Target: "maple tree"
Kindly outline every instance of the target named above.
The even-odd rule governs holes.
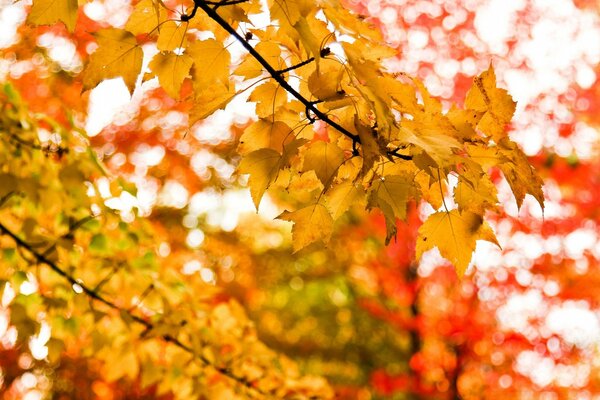
[[[493,66],[478,75],[452,107],[430,95],[419,79],[381,67],[382,61],[398,54],[364,18],[333,2],[268,2],[270,21],[262,30],[254,18],[265,12],[258,1],[192,2],[157,2],[141,0],[120,24],[91,19],[76,3],[35,1],[21,30],[22,41],[11,49],[17,60],[35,59],[35,38],[48,34],[72,39],[84,67],[82,72],[52,74],[57,62],[45,54],[2,90],[3,143],[2,210],[4,296],[19,349],[51,331],[41,355],[54,369],[57,383],[76,374],[84,382],[94,381],[93,397],[173,395],[178,398],[333,397],[333,391],[323,379],[302,375],[300,371],[325,375],[338,384],[338,395],[357,396],[365,389],[351,387],[370,380],[376,393],[406,392],[427,395],[444,393],[479,398],[485,385],[472,369],[486,363],[499,339],[480,335],[495,328],[495,320],[481,309],[468,278],[455,288],[456,276],[439,269],[428,281],[418,277],[412,260],[435,246],[463,277],[478,239],[499,244],[489,224],[491,211],[499,213],[497,187],[501,170],[520,207],[528,193],[543,207],[542,182],[524,153],[507,134],[516,105],[506,91],[498,87]],[[177,179],[192,193],[212,187],[234,187],[245,173],[256,210],[267,192],[286,210],[277,218],[293,223],[291,239],[281,239],[280,229],[256,218],[242,223],[234,233],[195,229],[203,217],[193,211],[193,197],[186,216],[178,207],[156,205],[152,212],[133,200],[143,188],[138,176],[151,175],[166,193],[170,182]],[[106,79],[121,77],[130,93],[145,90],[135,115],[88,141],[80,126],[86,112],[85,93]],[[212,149],[224,162],[196,168],[189,158],[204,147],[203,138],[190,130],[244,94],[256,105],[256,120],[231,128],[235,139]],[[427,309],[427,289],[440,287],[439,281],[462,312],[445,315]],[[155,164],[133,161],[144,145],[161,147],[165,161]],[[434,210],[421,225],[418,209],[428,202]],[[205,239],[202,248],[180,239],[193,233]],[[440,322],[451,339],[443,340],[434,326]],[[82,364],[79,372],[69,369],[69,356]],[[517,335],[512,340],[526,350],[528,340]],[[481,329],[464,329],[474,315]],[[242,300],[256,327],[237,302]],[[335,334],[314,333],[317,326]],[[135,204],[139,218],[126,203]],[[281,353],[294,357],[300,368]]]

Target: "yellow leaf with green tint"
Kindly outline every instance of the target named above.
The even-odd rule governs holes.
[[[266,190],[277,177],[281,163],[281,157],[280,153],[272,149],[264,148],[253,152],[245,156],[242,160],[238,168],[239,172],[245,174],[250,174],[248,183],[253,201],[257,210],[261,199]]]
[[[157,48],[162,51],[171,51],[178,48],[187,46],[186,34],[188,26],[186,23],[182,23],[178,24],[174,21],[168,21],[160,26],[160,31],[157,42]]]
[[[293,212],[284,212],[277,218],[293,222],[292,235],[294,253],[314,242],[319,241],[328,242],[333,231],[333,220],[328,210],[323,204],[317,203]]]
[[[454,265],[458,276],[462,278],[471,260],[472,254],[476,247],[476,240],[486,240],[499,246],[493,231],[480,215],[466,211],[461,213],[456,209],[449,212],[437,212],[429,216],[419,229],[416,250],[416,258],[420,259],[423,253],[435,247],[439,249],[440,254]]]
[[[337,173],[339,167],[344,161],[344,153],[338,146],[332,143],[321,141],[317,141],[310,144],[310,146],[304,155],[303,171],[314,170],[317,176],[326,188],[327,188]]]
[[[158,0],[142,0],[136,4],[124,28],[135,35],[146,34],[153,37],[161,31],[161,23],[166,20],[166,9],[160,4]]]
[[[177,99],[179,98],[181,86],[184,80],[188,75],[193,62],[191,58],[187,54],[180,55],[170,52],[166,53],[157,53],[150,62],[149,67],[153,74],[157,76],[161,86],[172,98]]]
[[[496,87],[496,77],[493,67],[490,65],[489,69],[474,79],[474,84],[468,92],[465,101],[465,108],[484,113],[477,125],[477,128],[486,134],[494,138],[496,142],[506,136],[506,125],[510,123],[516,107],[516,104],[506,90],[502,89]]]
[[[29,14],[27,20],[28,23],[36,25],[50,25],[59,21],[63,22],[69,31],[73,32],[75,27],[78,9],[78,0],[34,0]]]
[[[134,90],[136,81],[142,67],[143,53],[134,36],[129,32],[121,29],[111,28],[101,30],[95,35],[97,39],[99,48],[90,56],[90,61],[83,73],[84,75],[83,80],[84,90],[92,89],[102,81],[106,79],[122,77],[131,94]]]

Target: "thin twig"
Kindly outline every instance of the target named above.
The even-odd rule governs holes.
[[[314,57],[310,57],[310,58],[297,64],[284,69],[278,71],[278,72],[280,75],[290,71],[294,70],[310,63],[316,59]]]

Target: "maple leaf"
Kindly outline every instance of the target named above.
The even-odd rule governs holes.
[[[187,47],[186,52],[194,60],[193,75],[194,88],[198,93],[208,86],[216,82],[220,82],[224,84],[228,84],[230,75],[229,69],[231,60],[230,52],[219,42],[214,39],[206,39],[208,40],[196,41]]]
[[[304,155],[304,160],[303,171],[314,170],[317,176],[322,183],[327,188],[336,174],[339,167],[344,161],[344,153],[338,146],[330,142],[316,141],[311,144]]]
[[[263,148],[250,153],[243,158],[238,167],[239,172],[250,175],[248,183],[253,201],[257,210],[264,193],[270,185],[276,179],[281,166],[282,158],[281,154],[273,149]]]
[[[165,21],[166,17],[166,10],[162,5],[160,0],[142,0],[136,4],[124,28],[135,35],[145,34],[151,36],[157,35],[160,31],[161,23]]]
[[[478,76],[474,78],[474,84],[468,92],[465,101],[465,107],[469,109],[484,113],[477,124],[477,128],[483,132],[491,136],[497,142],[506,136],[506,125],[510,123],[516,107],[516,104],[506,90],[497,88],[495,73],[491,63],[489,69]]]
[[[476,240],[485,240],[500,246],[490,226],[483,220],[482,216],[468,211],[460,212],[455,209],[448,212],[438,212],[431,214],[419,229],[416,250],[416,258],[420,259],[423,253],[435,247],[439,249],[441,255],[453,264],[459,277],[463,277],[470,262],[472,254],[476,247]]]
[[[500,154],[511,162],[501,163],[498,165],[504,174],[508,182],[515,197],[518,208],[520,208],[524,198],[527,193],[532,195],[538,202],[543,210],[544,206],[544,195],[542,189],[543,182],[535,170],[529,163],[525,154],[515,143],[504,137],[498,144]]]
[[[375,180],[372,186],[370,194],[373,202],[379,206],[383,203],[389,206],[384,210],[384,214],[389,214],[385,216],[393,221],[396,218],[403,220],[406,218],[406,207],[409,200],[415,196],[414,176],[407,174],[403,175],[387,175],[379,179]]]
[[[177,99],[179,96],[181,86],[184,80],[187,76],[193,63],[192,58],[185,54],[180,55],[170,52],[166,53],[160,52],[154,56],[149,65],[152,72],[150,75],[156,75],[162,88],[173,98]]]
[[[327,206],[330,211],[335,221],[346,212],[352,205],[364,206],[365,200],[365,192],[363,188],[349,181],[346,181],[333,187],[326,192]]]
[[[295,253],[296,252],[312,243],[320,240],[327,244],[333,231],[333,220],[330,213],[324,205],[320,203],[316,203],[292,212],[287,211],[278,216],[279,219],[294,222],[292,229],[293,248]]]
[[[192,108],[189,112],[190,125],[206,118],[215,112],[220,109],[224,109],[231,100],[239,93],[234,90],[233,87],[229,87],[217,81],[215,84],[204,88],[201,92],[196,93],[194,100],[194,104]]]
[[[282,153],[285,145],[294,139],[293,130],[285,123],[281,121],[271,122],[260,118],[246,129],[240,138],[240,142],[238,146],[238,152],[241,154],[246,154],[252,151],[262,148],[270,148]]]
[[[447,119],[440,115],[436,115],[421,113],[413,120],[402,120],[401,127],[398,136],[398,140],[402,143],[408,143],[416,145],[424,151],[437,165],[431,165],[435,167],[443,167],[453,164],[453,149],[461,147],[460,143],[453,137],[446,134],[452,131],[453,127]]]
[[[161,25],[157,43],[157,48],[162,51],[170,51],[187,46],[187,41],[186,34],[188,26],[186,23],[180,23],[178,24],[174,21],[167,21]]]
[[[481,168],[478,164],[470,162],[465,164],[470,166],[462,171],[458,178],[458,182],[454,190],[454,198],[460,211],[467,210],[482,215],[488,209],[494,209],[498,201],[496,188],[486,173]]]
[[[99,30],[95,35],[97,39],[99,48],[90,56],[90,61],[83,73],[84,75],[83,80],[84,90],[90,89],[96,86],[103,80],[117,77],[122,77],[131,94],[134,90],[136,81],[142,67],[143,55],[143,50],[139,47],[135,38],[130,32],[121,29],[111,28]]]
[[[272,82],[266,82],[255,89],[249,98],[250,101],[257,102],[256,109],[256,115],[260,118],[264,118],[275,113],[277,110],[287,102],[287,92],[277,84]]]
[[[70,32],[74,31],[76,23],[78,8],[78,0],[34,0],[29,14],[27,20],[28,23],[36,25],[50,25],[59,21],[63,22]]]

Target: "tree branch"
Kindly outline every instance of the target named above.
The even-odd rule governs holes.
[[[0,233],[11,237],[19,248],[23,249],[30,253],[37,262],[47,266],[53,271],[62,277],[72,285],[77,285],[89,298],[102,304],[120,313],[125,314],[135,322],[143,326],[148,332],[155,328],[154,324],[135,314],[130,310],[122,308],[99,294],[96,290],[92,289],[61,268],[58,264],[49,259],[43,254],[37,251],[13,232],[7,228],[4,224],[0,223]],[[190,354],[204,365],[214,369],[222,375],[227,377],[250,390],[266,397],[268,394],[253,386],[252,383],[243,377],[238,376],[226,368],[217,366],[211,363],[207,358],[200,354],[198,354],[191,348],[172,335],[167,334],[162,336],[162,339],[172,344]]]
[[[254,49],[251,44],[242,37],[237,31],[203,0],[195,0],[195,6],[201,9],[212,19],[216,22],[224,29],[238,40],[247,51],[264,67],[274,80],[278,82],[284,89],[299,101],[315,116],[355,142],[360,143],[360,138],[343,127],[331,119],[328,115],[321,111],[310,101],[303,96],[290,85],[281,75],[281,73],[268,63],[263,56]]]

